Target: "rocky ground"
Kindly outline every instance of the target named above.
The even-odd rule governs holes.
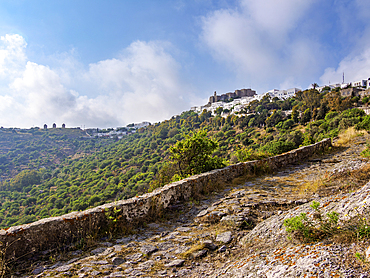
[[[369,138],[359,137],[347,147],[335,148],[332,152],[286,168],[274,173],[265,174],[257,177],[244,177],[201,199],[173,206],[169,211],[154,223],[144,223],[143,227],[123,236],[107,237],[100,240],[88,240],[60,253],[45,253],[47,260],[36,260],[30,269],[13,269],[12,273],[13,277],[367,277],[367,264],[355,257],[356,253],[365,254],[368,242],[336,243],[326,240],[313,244],[304,244],[287,239],[287,235],[282,224],[286,218],[308,211],[311,200],[318,200],[327,211],[334,209],[347,217],[353,210],[354,204],[366,211],[366,199],[370,190],[370,184],[362,187],[369,178],[367,172],[368,162],[359,155]]]

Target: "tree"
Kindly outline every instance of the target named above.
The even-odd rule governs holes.
[[[309,122],[311,119],[311,113],[309,108],[308,108],[302,113],[301,118],[300,120],[301,124],[305,124]]]
[[[280,110],[278,111],[274,110],[272,114],[265,120],[267,126],[270,127],[276,126],[277,124],[283,120],[283,116]]]
[[[216,157],[212,157],[212,153],[217,149],[218,145],[216,142],[207,137],[207,134],[205,130],[201,130],[196,133],[192,132],[183,140],[178,142],[170,148],[171,155],[171,159],[176,166],[179,174],[181,178],[183,178],[191,175],[198,174],[219,168],[224,167],[225,165],[221,158]]]
[[[313,90],[316,90],[316,87],[320,86],[316,83],[314,83],[312,84]]]
[[[295,123],[298,123],[299,112],[298,109],[298,105],[295,105],[292,110],[291,117]]]
[[[222,114],[223,110],[223,108],[222,107],[218,107],[218,109],[217,107],[215,111],[216,115],[220,116]]]

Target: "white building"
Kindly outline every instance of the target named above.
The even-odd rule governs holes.
[[[299,91],[301,91],[301,89],[297,88],[292,88],[290,89],[284,90],[280,90],[274,89],[267,92],[271,97],[271,98],[278,97],[280,99],[284,100],[289,98],[295,96],[295,94]]]
[[[216,109],[220,107],[224,109],[230,110],[230,113],[240,112],[244,108],[248,106],[251,102],[255,100],[260,101],[268,93],[272,98],[277,97],[284,100],[290,97],[294,97],[297,92],[301,90],[298,88],[292,88],[287,90],[280,90],[274,89],[267,92],[263,94],[255,95],[251,97],[243,97],[235,99],[230,102],[226,102],[220,101],[209,104],[202,106],[197,106],[191,107],[190,111],[191,110],[197,113],[202,113],[203,110],[210,111],[214,116],[216,113]]]

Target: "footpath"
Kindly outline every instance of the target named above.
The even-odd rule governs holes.
[[[333,245],[325,242],[307,245],[298,244],[288,240],[282,223],[285,218],[307,208],[312,200],[322,201],[326,198],[349,196],[364,185],[350,178],[339,179],[334,182],[326,182],[347,173],[359,171],[369,164],[360,155],[366,144],[367,137],[359,137],[350,146],[336,149],[331,152],[285,168],[275,172],[255,177],[251,176],[237,179],[214,192],[197,200],[176,204],[154,223],[146,223],[142,228],[129,231],[126,235],[113,238],[108,237],[97,240],[88,240],[56,255],[51,252],[48,260],[34,262],[27,275],[22,270],[13,272],[13,277],[367,277],[366,266],[356,263],[354,256],[347,256],[359,251],[365,252],[366,243],[360,246]],[[366,190],[360,195],[366,197]]]

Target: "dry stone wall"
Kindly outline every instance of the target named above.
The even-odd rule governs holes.
[[[229,182],[233,179],[266,167],[272,170],[285,167],[287,165],[304,160],[316,153],[320,153],[331,146],[331,139],[324,139],[323,141],[307,146],[273,157],[257,161],[244,162],[190,177],[180,181],[169,184],[152,192],[141,196],[104,205],[80,212],[73,212],[62,216],[43,219],[33,223],[8,228],[0,231],[0,240],[7,248],[7,258],[27,257],[26,254],[34,255],[47,250],[64,247],[69,244],[88,236],[98,235],[108,229],[111,223],[107,216],[109,214],[121,221],[122,225],[131,228],[152,220],[159,216],[167,209],[179,202],[188,200],[212,189],[219,183]]]

